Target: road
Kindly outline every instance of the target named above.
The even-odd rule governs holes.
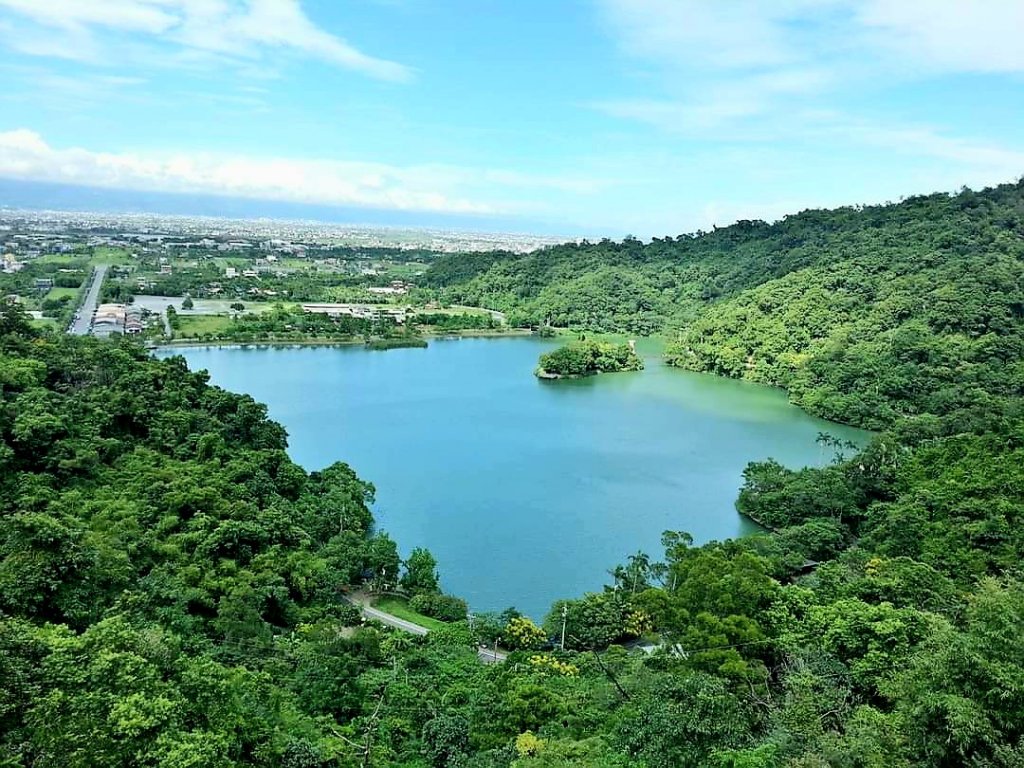
[[[363,617],[379,621],[384,624],[401,630],[409,633],[422,636],[428,634],[429,630],[427,628],[364,604],[359,603]]]
[[[78,311],[78,315],[69,328],[69,332],[74,335],[86,335],[90,332],[93,318],[98,302],[100,292],[105,275],[108,269],[108,265],[99,265],[94,270],[88,290],[84,300]]]
[[[356,592],[348,595],[347,599],[359,608],[364,618],[378,621],[388,626],[419,636],[423,636],[429,634],[429,629],[376,608],[370,605],[370,596],[364,592]],[[478,647],[477,652],[478,657],[482,663],[489,664],[504,662],[507,658],[507,652],[494,648]]]

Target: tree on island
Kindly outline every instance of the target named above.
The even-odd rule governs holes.
[[[579,377],[605,372],[638,371],[643,369],[644,365],[642,360],[636,353],[631,343],[616,344],[594,341],[581,341],[566,345],[548,353],[541,355],[537,372],[541,377]]]
[[[191,296],[186,295],[183,300],[181,306],[182,310],[192,310],[194,306]]]

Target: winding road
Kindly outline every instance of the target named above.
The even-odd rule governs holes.
[[[384,624],[409,633],[421,636],[427,635],[429,631],[427,628],[385,612],[366,604],[358,603],[364,618],[376,620]]]
[[[359,608],[362,615],[365,619],[375,620],[388,626],[419,636],[424,636],[429,633],[429,629],[376,608],[371,605],[371,596],[364,592],[355,592],[345,597],[348,601]],[[481,647],[477,647],[477,656],[482,663],[489,664],[504,662],[507,658],[507,652],[494,648]]]
[[[69,329],[69,333],[76,335],[88,335],[91,329],[93,317],[97,307],[100,291],[109,265],[104,264],[95,267],[86,295]]]

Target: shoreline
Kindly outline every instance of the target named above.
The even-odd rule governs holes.
[[[226,339],[217,340],[185,339],[175,339],[157,343],[151,349],[175,347],[212,347],[235,346],[352,346],[365,345],[368,340],[363,338],[351,338],[347,339],[276,339],[241,341]],[[465,331],[423,334],[423,338],[428,339],[493,338],[520,338],[534,335],[530,329],[514,329],[510,331],[499,331],[488,329],[469,329]]]

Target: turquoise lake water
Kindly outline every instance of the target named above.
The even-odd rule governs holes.
[[[310,471],[342,459],[377,487],[375,517],[404,553],[424,545],[437,557],[445,589],[466,598],[473,610],[500,610],[511,605],[540,620],[553,600],[602,588],[609,569],[640,549],[660,559],[663,530],[686,530],[699,542],[745,534],[756,527],[736,513],[734,503],[747,462],[772,457],[790,467],[821,464],[831,457],[814,442],[820,431],[862,442],[866,433],[813,418],[788,403],[782,391],[668,368],[652,353],[643,372],[605,375],[574,381],[538,381],[532,374],[539,354],[557,345],[554,341],[529,338],[431,340],[429,348],[368,351],[361,347],[201,347],[159,351],[184,356],[192,369],[208,369],[215,384],[268,404],[270,416],[287,427],[292,458]]]

